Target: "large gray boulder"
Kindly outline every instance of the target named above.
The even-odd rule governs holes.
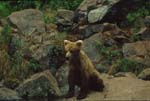
[[[43,15],[41,11],[34,9],[25,9],[25,10],[14,12],[9,16],[8,17],[11,23],[17,27],[23,34],[29,34],[35,31],[39,33],[41,33],[45,32],[45,24],[43,20]]]
[[[99,48],[97,47],[100,43],[101,42],[100,35],[98,32],[97,34],[95,34],[92,36],[84,40],[82,48],[91,60],[95,66],[97,70],[101,72],[105,72],[108,71],[109,68],[103,65],[98,61],[100,61],[102,57],[99,51]]]
[[[60,96],[61,92],[60,94],[60,91],[58,87],[58,84],[56,80],[50,72],[51,71],[47,70],[46,71],[39,73],[35,74],[28,79],[26,80],[21,84],[16,89],[20,96],[26,96],[30,98],[37,97],[45,97],[50,96],[48,97]]]
[[[96,34],[84,40],[83,45],[82,47],[85,52],[93,62],[95,62],[99,61],[101,57],[100,58],[100,54],[96,46],[96,43],[97,45],[100,41],[100,35],[98,34]]]
[[[13,90],[3,87],[1,88],[0,89],[0,100],[3,101],[7,101],[5,100],[9,101],[7,100],[11,101],[14,100],[12,101],[16,100],[14,101],[20,100],[20,98],[17,92]]]

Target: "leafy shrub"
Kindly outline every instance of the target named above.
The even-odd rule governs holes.
[[[46,24],[51,23],[55,23],[56,21],[56,16],[57,14],[55,10],[47,10],[49,11],[45,11],[44,14],[44,21]]]
[[[42,7],[41,3],[42,5],[42,1],[38,0],[11,0],[13,1],[9,0],[7,1],[0,1],[1,4],[0,5],[2,5],[2,7],[3,9],[1,10],[5,11],[4,7],[5,8],[7,9],[11,12],[10,13],[14,11],[25,9],[29,8],[33,8],[40,9]]]
[[[131,36],[131,40],[135,42],[141,40],[142,40],[140,35],[138,34],[134,34]]]
[[[10,78],[15,79],[21,80],[21,81],[27,78],[31,75],[40,71],[41,69],[41,67],[38,62],[33,59],[29,60],[24,59],[22,54],[21,51],[17,50],[13,56],[11,57],[10,57],[9,61],[10,59],[10,64],[9,64],[11,68],[10,69],[8,73],[9,74],[8,79]]]
[[[147,16],[149,16],[150,14],[150,2],[148,1],[146,2],[145,3],[141,8],[140,8],[134,11],[132,11],[127,15],[127,19],[130,24],[131,26],[132,24],[133,29],[133,33],[131,37],[132,42],[133,41],[137,41],[141,40],[141,36],[134,33],[140,32],[138,31],[141,29],[142,25],[144,25],[143,21],[145,21],[143,19]]]
[[[144,65],[140,63],[138,63],[134,61],[132,61],[123,57],[122,49],[121,51],[120,49],[113,47],[107,47],[100,43],[96,43],[96,46],[99,51],[99,52],[103,58],[103,65],[106,65],[113,66],[113,67],[116,71],[117,72],[135,72],[133,73],[137,74],[141,71],[143,70]]]
[[[10,0],[10,4],[14,5],[16,5],[14,9],[17,10],[29,8],[33,8],[40,9],[41,7],[41,1],[39,0],[33,0],[35,1],[31,0],[16,0],[16,2],[12,1],[12,3]],[[13,4],[13,3],[14,3],[15,4]]]
[[[41,67],[39,63],[34,59],[30,59],[26,60],[23,55],[23,49],[22,51],[23,45],[21,40],[16,38],[14,42],[14,45],[16,46],[14,46],[16,49],[12,55],[11,56],[11,67],[12,65],[11,72],[12,70],[11,75],[15,78],[22,80],[26,78],[32,74],[35,73],[39,72],[41,69]]]
[[[0,53],[0,80],[7,78],[11,68],[10,67],[10,58],[6,51],[5,50],[1,50]]]
[[[130,60],[125,58],[120,58],[122,59],[117,59],[115,64],[114,64],[117,71],[128,72],[134,72],[136,74],[140,73],[141,70],[142,72],[144,65],[143,64],[133,61]]]
[[[13,38],[13,36],[11,34],[11,27],[9,25],[5,25],[1,33],[0,34],[0,79],[3,79],[7,81],[7,80],[11,78],[11,79],[15,79],[22,80],[26,78],[32,74],[38,71],[40,68],[38,64],[39,63],[37,63],[33,61],[29,61],[25,59],[24,58],[22,54],[22,50],[21,49],[23,46],[23,44],[21,40],[16,38],[13,41],[14,46],[13,47],[15,47],[15,51],[14,49],[13,54],[9,54],[12,49],[12,47],[11,46],[10,48],[10,43],[13,43],[11,42]]]
[[[96,43],[96,46],[102,56],[105,60],[105,62],[103,63],[112,65],[113,61],[115,61],[116,58],[118,58],[122,57],[122,51],[118,49],[116,49],[113,47],[107,47],[104,45],[100,43]]]
[[[115,60],[113,59],[119,58],[123,56],[122,53],[122,51],[118,49],[116,49],[113,47],[108,47],[103,44],[99,42],[95,44],[97,45],[96,46],[100,53],[105,59],[106,60],[105,63],[109,64],[113,64],[111,63]]]
[[[1,33],[0,34],[0,49],[6,49],[7,50],[9,42],[10,42],[11,38],[11,27],[9,25],[5,25],[4,28],[3,28]]]
[[[35,4],[38,4],[36,2],[38,1],[34,1],[34,2],[31,0],[23,0],[25,1],[21,0],[14,0],[12,1],[0,1],[0,10],[1,14],[0,12],[0,18],[5,17],[6,17],[11,14],[11,12],[18,10],[24,9],[27,8],[36,8]]]
[[[75,10],[83,0],[52,0],[48,1],[49,6],[53,9],[64,8],[64,9]]]
[[[32,71],[34,73],[39,72],[41,69],[41,65],[38,63],[39,62],[34,59],[31,59],[29,62],[28,66],[30,71]]]
[[[29,74],[28,69],[28,65],[27,67],[28,63],[26,60],[24,60],[22,55],[20,51],[16,51],[14,55],[13,56],[12,58],[11,56],[11,72],[10,70],[11,77],[16,78],[20,80],[22,80],[26,78],[27,78],[28,74]]]
[[[52,18],[52,20],[49,16],[45,15],[44,16],[44,22],[48,24],[48,23],[52,23],[55,22],[55,19]]]
[[[150,15],[150,10],[149,12],[150,7],[150,3],[148,2],[146,2],[144,6],[140,8],[135,11],[130,12],[127,17],[128,21],[130,22],[134,22],[138,19],[136,18],[142,17],[142,18],[146,16]]]
[[[1,15],[0,13],[0,18],[3,17],[4,17],[8,16],[11,12],[11,10],[8,4],[9,3],[7,3],[0,1],[0,9]]]
[[[141,25],[139,19],[140,21],[140,17],[142,20],[145,16],[149,16],[150,14],[150,2],[145,2],[145,4],[141,7],[138,9],[134,11],[132,11],[127,15],[127,19],[129,22],[129,24],[130,22],[132,26],[133,24],[134,28],[135,26],[137,30],[138,29],[142,26],[139,25]]]
[[[75,10],[83,0],[42,0],[44,1],[38,0],[15,0],[11,1],[0,1],[0,13],[1,11],[0,17],[4,17],[8,16],[11,12],[20,10],[30,8],[42,9],[45,8],[55,9],[62,8],[71,10]]]

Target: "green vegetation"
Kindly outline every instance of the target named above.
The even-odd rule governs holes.
[[[10,25],[5,25],[0,34],[0,49],[6,49],[8,44],[9,44],[11,38],[11,34],[9,33],[11,33],[11,29]]]
[[[48,8],[51,9],[56,10],[60,8],[68,9],[71,10],[75,10],[83,0],[14,0],[12,1],[0,1],[0,9],[1,15],[0,13],[0,18],[3,17],[5,17],[9,15],[10,13],[11,15],[11,12],[20,10],[30,8],[34,8],[42,10],[44,10]],[[47,18],[48,17],[44,18],[47,19]]]
[[[139,74],[143,69],[144,65],[134,61],[132,61],[126,58],[119,58],[121,59],[117,59],[115,64],[114,65],[117,70],[123,72],[134,72],[135,74]]]
[[[33,8],[40,9],[42,6],[42,1],[40,0],[16,0],[12,1],[8,1],[8,4],[11,6],[17,5],[12,9],[16,10],[19,10],[29,8]]]
[[[34,59],[31,59],[28,64],[28,66],[31,72],[32,70],[33,74],[35,72],[37,72],[41,70],[42,69],[40,64],[38,63],[39,62]]]
[[[138,9],[134,11],[132,11],[127,15],[127,19],[130,24],[134,26],[135,30],[135,32],[139,31],[139,29],[141,26],[141,21],[140,20],[144,19],[145,16],[149,16],[150,14],[150,2],[145,2],[145,4],[141,7]]]
[[[141,18],[145,18],[143,17],[150,15],[150,10],[149,12],[150,6],[150,2],[146,2],[145,5],[135,11],[130,12],[127,17],[128,21],[132,23],[136,22],[137,19],[141,17]]]
[[[138,34],[134,34],[131,36],[131,40],[135,42],[141,40],[142,40],[140,35]]]
[[[117,49],[114,49],[114,47],[107,47],[105,46],[101,43],[96,43],[96,47],[99,51],[101,55],[104,59],[104,61],[105,59],[104,64],[107,64],[112,65],[116,59],[120,59],[122,56],[122,51]]]
[[[44,22],[48,24],[49,23],[55,23],[56,21],[55,20],[57,19],[53,18],[55,17],[51,18],[47,15],[44,15]]]
[[[136,10],[132,11],[129,13],[128,13],[127,17],[127,21],[129,25],[131,25],[133,32],[132,37],[131,35],[131,40],[135,42],[136,41],[137,41],[141,40],[141,36],[136,34],[136,33],[140,31],[141,27],[145,26],[144,25],[143,21],[145,17],[150,15],[150,2],[145,2],[145,4],[141,7]]]
[[[11,1],[0,1],[0,18],[6,17],[12,13],[12,12],[25,9],[30,8],[34,8],[42,10],[44,13],[44,19],[45,23],[55,23],[56,21],[56,13],[57,15],[56,11],[57,9],[62,8],[71,10],[75,10],[83,0],[42,0],[44,1],[38,0],[15,0]],[[51,9],[51,11],[47,11],[47,9]]]
[[[8,73],[10,70],[10,58],[6,51],[5,50],[1,50],[0,53],[0,80],[4,79],[8,77]]]
[[[1,14],[0,12],[0,18],[3,17],[4,17],[8,16],[11,12],[11,10],[8,4],[9,3],[7,3],[0,1],[0,10]]]
[[[22,54],[23,43],[22,40],[15,38],[13,41],[14,46],[10,48],[10,42],[12,41],[13,37],[11,34],[12,31],[10,25],[5,25],[2,30],[0,34],[0,80],[4,79],[5,81],[13,82],[16,84],[14,85],[10,83],[9,87],[13,87],[17,84],[15,83],[23,80],[28,77],[34,73],[39,72],[37,71],[41,70],[41,65],[40,67],[39,63],[34,60],[33,59],[29,60],[24,59],[23,55]],[[14,52],[10,54],[10,51],[12,51]],[[9,81],[12,80],[14,81]],[[6,83],[8,82],[4,82]],[[5,84],[7,85],[9,84]],[[17,82],[14,82],[15,81]]]
[[[53,9],[63,8],[71,10],[75,10],[83,0],[49,0],[48,3],[49,6]]]
[[[119,48],[115,47],[107,47],[105,46],[101,43],[96,43],[96,46],[100,53],[103,58],[103,65],[107,65],[112,66],[115,68],[116,72],[132,72],[136,74],[137,74],[143,69],[144,65],[140,63],[133,61],[132,61],[128,59],[123,57],[122,49],[121,51]]]
[[[57,13],[56,10],[48,10],[44,12],[44,21],[46,24],[51,23],[55,23],[56,21],[56,17]]]

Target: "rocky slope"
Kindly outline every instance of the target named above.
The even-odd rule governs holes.
[[[83,0],[83,1],[80,6],[74,11],[67,10],[63,9],[59,9],[57,13],[58,13],[56,18],[57,22],[56,24],[46,24],[43,19],[43,14],[40,10],[34,9],[27,9],[19,11],[14,12],[5,19],[0,19],[0,36],[2,39],[9,34],[11,38],[8,41],[7,45],[4,44],[3,49],[0,50],[0,96],[0,100],[17,100],[23,98],[37,98],[42,97],[46,100],[51,100],[55,98],[56,100],[73,101],[77,99],[74,97],[69,99],[61,98],[61,96],[66,94],[68,90],[68,85],[67,81],[68,71],[69,67],[65,63],[65,53],[63,47],[63,40],[66,39],[74,41],[80,39],[84,39],[83,45],[83,49],[93,62],[98,71],[102,72],[101,76],[104,81],[105,85],[105,90],[102,92],[90,92],[87,98],[83,99],[83,101],[90,100],[150,100],[150,69],[149,71],[150,63],[150,16],[145,17],[144,23],[145,27],[141,29],[138,33],[129,32],[120,28],[117,24],[109,23],[112,22],[117,22],[122,21],[131,9],[135,9],[141,5],[146,1],[144,0]],[[132,39],[133,34],[140,36],[140,40],[139,38],[137,42]],[[11,32],[7,28],[7,23],[9,25]],[[59,32],[64,30],[68,32]],[[79,94],[77,90],[76,95]],[[14,64],[18,62],[18,65]]]

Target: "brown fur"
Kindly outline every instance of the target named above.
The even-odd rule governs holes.
[[[75,85],[79,86],[80,87],[80,91],[78,96],[77,99],[81,99],[86,97],[89,90],[103,91],[104,86],[103,81],[100,77],[100,75],[98,71],[95,68],[93,64],[89,58],[88,57],[82,49],[81,51],[82,41],[71,42],[67,40],[65,40],[64,43],[65,44],[64,46],[67,53],[66,52],[66,57],[69,58],[69,66],[70,64],[68,79],[69,87],[69,91],[67,95],[67,97],[71,97],[74,96],[74,89]]]

